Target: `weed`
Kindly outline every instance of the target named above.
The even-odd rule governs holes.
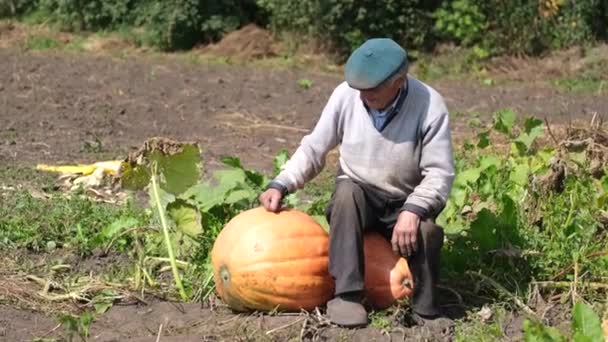
[[[81,341],[87,341],[89,336],[89,332],[90,326],[94,319],[93,315],[89,313],[85,313],[79,316],[68,315],[64,315],[59,319],[64,328],[67,334],[67,341],[69,342],[73,341],[75,336],[79,337]]]
[[[311,88],[314,82],[308,79],[301,79],[299,80],[298,81],[298,85],[303,89],[307,90]]]
[[[390,330],[392,327],[392,323],[386,312],[382,311],[374,311],[369,314],[370,324],[372,327],[383,330]]]
[[[27,40],[25,45],[26,49],[31,50],[43,50],[56,49],[60,47],[61,43],[53,38],[46,36],[31,35]]]
[[[90,254],[94,248],[102,246],[108,242],[107,238],[104,234],[104,229],[118,219],[131,219],[139,222],[143,222],[143,213],[131,204],[121,207],[98,203],[82,197],[78,193],[69,198],[59,194],[55,194],[43,199],[35,197],[25,190],[21,190],[3,198],[3,204],[0,208],[0,248],[23,248],[35,251],[42,251],[60,248],[68,248],[76,250],[82,255]],[[125,249],[129,243],[115,245]]]
[[[467,321],[458,322],[455,327],[455,332],[454,341],[458,342],[473,341],[495,341],[504,337],[503,333],[506,321],[507,310],[499,304],[491,306],[492,315],[489,320],[484,320],[475,313],[471,312]]]

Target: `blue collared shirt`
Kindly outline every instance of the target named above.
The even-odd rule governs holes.
[[[404,101],[399,101],[403,95],[407,96],[407,91],[406,94],[402,94],[403,88],[400,88],[394,100],[391,105],[387,107],[382,111],[377,109],[371,108],[368,107],[368,111],[371,115],[372,121],[375,127],[380,132],[385,125],[387,119],[389,118],[389,114],[394,111],[396,106],[400,105]]]

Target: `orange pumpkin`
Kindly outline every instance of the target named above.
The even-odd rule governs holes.
[[[384,309],[393,305],[396,300],[412,296],[413,286],[413,279],[406,259],[395,255],[389,242],[378,233],[374,232],[367,232],[364,236],[365,270],[365,284],[367,300],[372,307],[379,309]]]
[[[329,236],[310,215],[295,209],[287,209],[277,213],[269,212],[261,207],[241,212],[232,219],[219,234],[212,249],[211,258],[217,293],[224,302],[235,311],[259,310],[264,311],[274,310],[289,311],[309,310],[323,306],[333,297],[335,284],[328,270]],[[393,254],[390,244],[377,233],[366,233],[364,237],[365,259],[365,286],[369,304],[376,308],[385,308],[391,305],[397,300],[411,295],[412,279],[406,260]]]
[[[252,309],[266,311],[276,309],[284,311],[310,310],[324,305],[333,296],[334,282],[328,271],[328,235],[312,217],[295,209],[283,210],[278,213],[273,213],[259,207],[241,213],[233,218],[219,234],[212,250],[211,256],[217,292],[224,302],[232,309],[238,311],[246,311]]]

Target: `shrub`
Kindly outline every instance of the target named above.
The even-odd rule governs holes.
[[[434,27],[439,36],[455,41],[464,45],[470,45],[481,41],[485,33],[487,26],[486,14],[482,13],[478,5],[472,0],[456,0],[452,2],[444,2],[440,8],[434,13],[435,23]]]
[[[438,1],[400,0],[386,0],[381,7],[375,1],[359,0],[340,1],[336,0],[321,1],[307,0],[302,1],[264,0],[258,0],[258,5],[270,13],[270,20],[272,27],[276,30],[293,31],[306,34],[319,39],[327,40],[342,56],[346,56],[351,50],[369,38],[383,36],[392,38],[409,49],[416,49],[425,47],[431,40],[432,18],[427,14],[438,5]]]

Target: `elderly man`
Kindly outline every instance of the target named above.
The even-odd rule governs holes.
[[[302,187],[323,169],[327,152],[339,145],[339,168],[332,197],[326,212],[330,228],[329,272],[335,279],[335,297],[327,303],[327,313],[332,323],[347,327],[364,326],[369,323],[364,304],[364,263],[363,234],[365,230],[377,230],[391,242],[394,252],[407,258],[414,278],[415,287],[411,302],[414,313],[424,319],[432,319],[440,315],[435,288],[438,279],[440,250],[443,244],[443,229],[433,222],[442,210],[449,196],[454,176],[453,154],[447,107],[441,95],[434,89],[408,74],[407,52],[392,39],[376,38],[367,41],[354,51],[345,65],[345,82],[337,86],[331,95],[313,131],[302,139],[301,143],[282,171],[260,196],[260,202],[269,211],[280,211],[282,197]]]

